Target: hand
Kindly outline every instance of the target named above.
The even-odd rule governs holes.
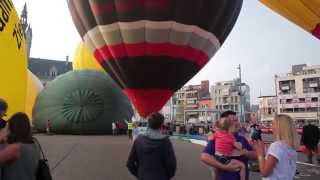
[[[254,142],[254,146],[258,156],[263,156],[264,158],[265,154],[265,146],[263,142],[259,140]]]
[[[223,170],[233,172],[238,172],[240,169],[238,165],[233,163],[231,163],[224,165],[224,166]]]
[[[6,141],[7,137],[9,134],[9,132],[7,126],[6,127],[0,130],[0,140],[1,142]]]
[[[239,142],[235,142],[234,145],[238,150],[242,150],[243,148],[242,144]]]
[[[248,150],[247,149],[244,149],[240,150],[240,155],[243,156],[247,156],[248,152]]]
[[[211,141],[214,139],[214,134],[210,134],[208,137],[208,140]]]

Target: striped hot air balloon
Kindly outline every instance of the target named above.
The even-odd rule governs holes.
[[[242,5],[242,0],[69,0],[68,4],[74,22],[84,42],[93,52],[97,60],[117,83],[132,102],[141,116],[145,117],[152,113],[160,110],[169,98],[199,71],[217,51],[223,43],[234,26]]]

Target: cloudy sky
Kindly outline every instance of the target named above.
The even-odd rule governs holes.
[[[222,81],[232,79],[238,77],[237,65],[241,64],[243,71],[243,81],[249,84],[251,91],[251,99],[253,103],[257,103],[257,98],[260,94],[265,95],[270,95],[274,94],[274,85],[273,78],[275,74],[283,74],[290,70],[292,64],[299,64],[306,63],[310,65],[320,64],[320,40],[316,39],[293,24],[273,12],[262,5],[256,0],[244,0],[243,8],[237,23],[229,37],[220,50],[204,69],[193,78],[188,84],[196,84],[203,80],[209,79],[211,84],[217,81]],[[30,22],[33,28],[33,42],[31,52],[32,57],[48,58],[59,60],[64,60],[66,56],[72,56],[80,38],[72,22],[67,6],[66,0],[27,0]],[[18,10],[21,10],[26,0],[13,0]]]

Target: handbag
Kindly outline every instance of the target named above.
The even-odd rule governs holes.
[[[48,163],[48,161],[44,153],[38,140],[34,138],[34,140],[38,146],[41,153],[41,156],[39,160],[38,165],[36,172],[36,180],[52,180],[52,178],[50,170]]]

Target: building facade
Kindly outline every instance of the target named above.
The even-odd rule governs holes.
[[[173,106],[172,99],[171,97],[163,107],[160,112],[164,115],[165,119],[165,123],[171,123],[173,119],[172,114],[173,116]]]
[[[300,65],[296,65],[292,66],[292,70],[285,75],[275,76],[277,94],[278,98],[278,112],[281,113],[287,114],[294,118],[297,124],[310,122],[319,124],[320,114],[320,65],[308,66],[305,64]]]
[[[69,56],[68,58],[67,56],[65,60],[53,60],[37,58],[32,58],[31,59],[30,54],[32,43],[32,30],[31,26],[28,21],[28,16],[27,5],[25,4],[21,13],[20,20],[21,27],[25,38],[28,61],[28,67],[31,72],[39,78],[43,85],[44,87],[50,81],[54,79],[58,76],[72,70],[72,64],[73,63],[69,62]]]
[[[236,112],[239,113],[242,111],[243,115],[246,112],[250,112],[250,89],[248,85],[244,83],[241,84],[241,91],[239,86],[240,82],[238,78],[234,80],[230,81],[224,81],[215,83],[215,85],[211,87],[211,95],[213,102],[213,107],[219,111],[222,112],[227,110],[231,110]]]
[[[29,70],[35,75],[39,78],[43,85],[44,86],[46,86],[48,82],[52,81],[53,80],[58,76],[72,70],[72,63],[70,62],[69,61],[67,56],[65,61],[58,60],[54,60],[35,58],[29,58],[28,65]]]
[[[277,97],[275,96],[260,96],[259,98],[258,96],[259,102],[259,118],[261,123],[266,124],[270,124],[274,117],[277,113]]]
[[[211,111],[212,105],[209,88],[209,81],[202,81],[200,85],[189,85],[183,87],[174,94],[172,102],[173,102],[174,115],[174,119],[176,124],[197,123],[211,121]]]

